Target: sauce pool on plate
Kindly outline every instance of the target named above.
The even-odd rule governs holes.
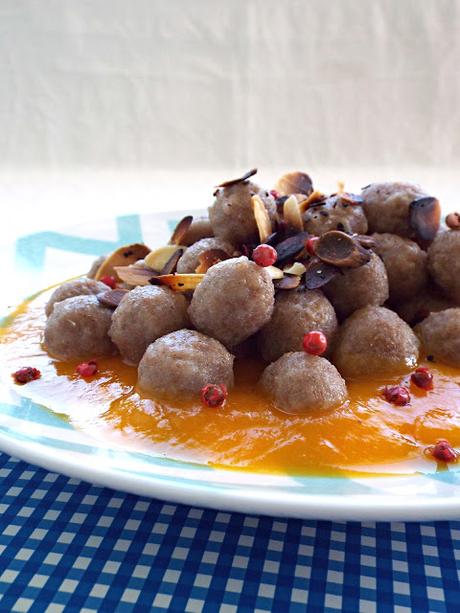
[[[436,463],[422,452],[440,438],[448,438],[454,447],[460,445],[460,370],[440,364],[421,361],[419,365],[428,367],[434,378],[433,390],[424,390],[411,383],[410,373],[381,379],[374,378],[348,382],[349,398],[340,407],[326,411],[313,411],[304,415],[287,415],[274,408],[256,385],[263,368],[262,362],[246,358],[235,360],[235,386],[223,407],[212,408],[202,405],[199,397],[191,399],[172,397],[167,401],[148,397],[136,388],[137,369],[124,364],[120,357],[97,358],[98,371],[86,379],[76,370],[77,362],[56,362],[40,347],[45,320],[44,307],[51,291],[46,291],[24,303],[10,316],[1,332],[2,378],[14,385],[11,374],[25,365],[41,370],[41,377],[23,386],[15,385],[16,391],[70,420],[75,427],[98,439],[108,440],[150,453],[184,461],[209,464],[229,468],[292,474],[326,475],[427,472],[436,470]],[[384,386],[403,385],[410,389],[411,404],[399,406],[387,402],[381,393]]]

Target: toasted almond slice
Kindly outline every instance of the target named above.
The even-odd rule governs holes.
[[[280,280],[275,280],[274,283],[276,289],[289,290],[296,289],[300,284],[300,277],[295,275],[286,275]]]
[[[312,181],[309,175],[303,172],[293,171],[294,172],[289,172],[280,177],[275,185],[275,189],[282,195],[289,195],[297,193],[302,193],[307,195],[311,194],[313,190]]]
[[[326,200],[326,196],[321,192],[316,190],[307,198],[301,202],[299,204],[300,213],[302,214],[309,208],[313,205],[322,202]]]
[[[134,286],[139,286],[148,285],[151,279],[157,275],[155,271],[145,268],[141,268],[135,265],[128,266],[116,267],[115,271],[119,279],[129,285]]]
[[[245,173],[242,177],[236,179],[225,181],[218,185],[217,187],[226,188],[224,187],[229,187],[236,184],[246,181],[251,177],[257,173],[257,168],[253,168]]]
[[[283,271],[286,274],[294,275],[296,276],[300,276],[305,273],[306,269],[306,267],[300,262],[294,262],[293,264],[289,266],[284,268]]]
[[[205,274],[210,267],[219,262],[230,258],[229,254],[225,251],[221,249],[210,249],[200,254],[198,258],[200,262],[198,266],[195,270],[195,273],[201,274]]]
[[[171,274],[176,273],[177,265],[185,250],[183,248],[179,248],[173,253],[159,273],[161,275]]]
[[[123,298],[129,293],[129,289],[122,289],[118,288],[114,290],[108,289],[107,291],[97,294],[97,298],[100,303],[104,306],[114,309],[118,307]]]
[[[345,182],[342,180],[338,180],[337,183],[337,193],[340,195],[344,193],[345,193]]]
[[[177,244],[172,244],[163,246],[150,252],[145,258],[144,261],[146,266],[156,271],[162,271],[166,264],[170,259],[172,255],[174,255],[177,250],[182,249],[182,254],[186,247],[175,245]]]
[[[284,203],[283,208],[283,217],[285,222],[292,228],[299,231],[303,231],[303,223],[301,215],[298,201],[295,195],[290,195]]]
[[[169,243],[177,246],[181,245],[193,221],[193,216],[186,216],[177,224],[175,229],[169,241]]]
[[[120,247],[110,254],[106,258],[97,271],[95,275],[95,280],[99,280],[104,276],[117,276],[116,267],[125,267],[135,263],[137,261],[146,257],[150,253],[150,249],[146,245],[137,243]]]
[[[259,234],[260,242],[264,243],[273,232],[272,225],[271,221],[266,208],[260,196],[256,194],[257,195],[252,196],[251,199],[255,220],[257,225]]]
[[[186,273],[182,274],[176,273],[177,274],[164,275],[153,277],[150,281],[151,284],[165,285],[175,291],[181,292],[192,291],[197,287],[204,277],[204,274],[200,274]]]
[[[369,262],[371,257],[371,252],[363,247],[357,239],[341,231],[332,230],[322,235],[315,244],[315,254],[321,261],[337,267],[356,268],[361,266]]]
[[[273,266],[268,266],[264,268],[269,274],[272,280],[281,279],[283,278],[284,274],[282,270],[277,267]]]

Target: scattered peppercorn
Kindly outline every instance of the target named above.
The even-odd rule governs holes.
[[[430,446],[425,449],[425,453],[430,455],[439,462],[450,463],[456,462],[459,456],[460,456],[460,452],[453,447],[448,440],[444,439],[438,439],[435,445]]]
[[[305,352],[312,355],[322,355],[326,351],[327,347],[327,339],[324,333],[320,331],[312,331],[305,334],[303,338],[303,347]]]
[[[85,378],[89,378],[96,374],[98,370],[98,366],[96,361],[90,360],[91,361],[79,363],[76,368],[76,372],[81,376]]]
[[[306,248],[308,253],[313,256],[315,255],[315,244],[319,241],[319,237],[314,236],[314,237],[309,238],[306,243]]]
[[[37,369],[33,367],[23,367],[18,370],[12,374],[13,377],[16,383],[21,384],[25,384],[31,381],[39,379],[41,376],[41,372]]]
[[[113,276],[107,275],[102,277],[101,277],[100,281],[105,284],[112,289],[116,289],[117,283],[116,278]]]
[[[215,408],[223,405],[228,395],[227,387],[223,384],[206,384],[201,390],[201,400],[203,404],[209,407]]]
[[[433,389],[433,376],[429,369],[425,367],[420,367],[415,370],[415,372],[411,374],[411,380],[413,384],[420,388],[428,391]]]
[[[427,359],[427,361],[433,362],[434,360],[434,356],[432,355],[428,355],[426,359]]]
[[[383,391],[384,398],[389,402],[395,405],[399,406],[403,406],[409,404],[411,399],[410,394],[407,388],[403,386],[386,386]]]
[[[262,267],[272,266],[277,260],[277,252],[272,246],[265,244],[261,244],[254,249],[252,256],[253,259],[256,264]]]

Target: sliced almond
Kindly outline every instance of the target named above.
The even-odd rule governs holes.
[[[169,245],[163,246],[150,252],[145,258],[144,261],[146,266],[156,271],[162,271],[165,266],[173,255],[179,250],[181,250],[181,254],[185,251],[186,247],[175,245],[177,244],[171,244]]]
[[[441,210],[439,201],[435,198],[430,196],[415,199],[410,205],[410,210],[409,217],[410,225],[418,238],[427,241],[432,241],[439,230]]]
[[[251,199],[255,220],[258,228],[260,243],[264,243],[273,232],[272,225],[271,221],[266,208],[260,196],[256,194],[257,195],[252,196]]]
[[[156,285],[164,285],[175,291],[180,292],[193,291],[197,287],[204,277],[204,274],[200,274],[186,273],[182,274],[176,273],[177,274],[164,275],[153,277],[150,281],[151,284]]]
[[[309,175],[305,173],[297,171],[293,171],[285,174],[281,177],[280,177],[275,185],[275,189],[282,195],[289,195],[299,193],[308,195],[312,193],[313,190],[312,181]]]
[[[118,288],[113,290],[109,288],[107,291],[97,294],[97,298],[100,304],[109,308],[117,308],[120,303],[125,296],[129,293],[129,289],[122,289]]]
[[[176,273],[177,265],[185,250],[183,248],[179,248],[173,253],[159,273],[161,275],[171,274]]]
[[[200,263],[194,272],[200,274],[205,274],[210,267],[219,262],[230,258],[229,254],[225,251],[221,249],[211,249],[201,253],[198,257]]]
[[[182,244],[189,229],[193,221],[193,216],[186,216],[177,224],[175,229],[169,241],[169,244],[179,246]]]
[[[315,255],[323,262],[340,268],[344,267],[355,268],[359,267],[369,262],[371,257],[371,252],[363,247],[357,239],[341,231],[329,231],[322,235],[315,243]]]
[[[296,289],[300,284],[301,280],[299,276],[291,275],[286,275],[280,280],[275,280],[274,283],[276,289],[289,290]]]
[[[244,182],[257,173],[257,168],[253,168],[245,173],[242,177],[236,179],[230,180],[223,182],[217,186],[222,188],[229,187],[236,184]]]
[[[148,285],[151,279],[158,275],[156,272],[150,269],[145,268],[141,268],[135,265],[130,266],[116,267],[116,273],[119,279],[124,282],[131,286],[141,286]]]
[[[307,240],[311,236],[306,232],[302,231],[284,240],[276,245],[275,248],[277,252],[277,261],[279,265],[281,262],[286,263],[289,259],[293,258],[299,254],[305,249]]]
[[[280,269],[278,267],[272,266],[268,266],[264,268],[269,274],[272,280],[282,279],[284,276],[284,272]]]
[[[299,231],[303,231],[303,223],[298,200],[295,195],[290,195],[284,203],[283,208],[283,218],[287,225],[292,228]]]
[[[294,262],[293,264],[283,269],[284,274],[294,275],[296,276],[300,276],[305,273],[306,269],[306,267],[300,262]]]
[[[309,195],[306,199],[299,203],[299,208],[302,215],[308,208],[314,205],[324,202],[326,200],[326,196],[321,192],[316,190]]]
[[[126,245],[117,249],[109,255],[106,258],[97,271],[94,278],[98,280],[105,276],[117,276],[116,268],[129,266],[137,261],[146,257],[150,253],[150,249],[146,245],[137,243],[135,244]]]

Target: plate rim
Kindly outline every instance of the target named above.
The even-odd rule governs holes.
[[[405,521],[443,519],[458,519],[460,515],[460,494],[449,496],[397,495],[388,493],[336,494],[312,494],[307,491],[307,485],[302,484],[295,493],[284,492],[280,496],[275,487],[267,487],[252,494],[250,484],[227,487],[201,488],[185,478],[176,483],[173,478],[166,480],[140,474],[136,475],[131,472],[121,473],[114,466],[110,467],[77,463],[57,449],[50,448],[40,442],[31,443],[27,440],[18,440],[0,429],[0,450],[22,460],[54,472],[116,490],[182,504],[235,512],[307,519],[370,521]],[[184,215],[184,211],[159,211],[141,216],[165,221]],[[334,483],[349,481],[351,477],[321,477]],[[402,475],[389,476],[378,476],[377,479],[395,483]],[[423,484],[425,475],[403,475],[407,479],[414,479]],[[73,430],[88,436],[93,446],[97,446],[97,439],[92,439],[84,432],[72,426]],[[261,473],[243,470],[243,474],[257,478]],[[229,473],[225,468],[213,467],[213,471]],[[11,315],[11,310],[1,317],[2,323]],[[34,403],[44,411],[51,411],[47,407]],[[304,475],[305,480],[318,478],[312,475]],[[134,450],[127,446],[123,451],[128,454]],[[204,213],[200,210],[188,211],[192,214]],[[7,387],[6,383],[0,381],[0,386]],[[361,477],[369,480],[375,477]]]

